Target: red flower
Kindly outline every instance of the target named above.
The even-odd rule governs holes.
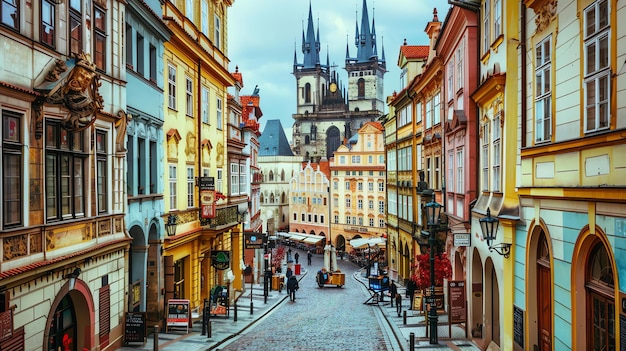
[[[412,266],[413,270],[413,274],[410,279],[415,282],[417,289],[422,290],[431,286],[430,277],[430,256],[429,252],[424,254],[419,254],[415,256],[415,260],[416,264]],[[450,279],[452,275],[452,267],[450,261],[445,253],[438,254],[440,255],[435,255],[435,286],[442,287],[444,279]]]
[[[278,247],[273,249],[272,252],[272,260],[271,265],[276,268],[280,268],[282,264],[282,260],[284,259],[285,255],[285,249],[282,245]]]

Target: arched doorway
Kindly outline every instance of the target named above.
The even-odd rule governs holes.
[[[585,284],[587,320],[586,326],[587,332],[587,349],[602,350],[615,350],[615,321],[616,313],[614,296],[615,292],[613,268],[611,260],[604,245],[598,241],[593,247],[588,258],[588,262],[585,277]]]
[[[501,345],[500,330],[500,296],[498,279],[493,260],[489,256],[485,263],[485,274],[486,288],[484,292],[485,309],[484,314],[484,329],[483,338],[488,343],[492,341],[499,346]]]
[[[531,241],[529,245],[529,262],[535,262],[531,265],[528,265],[527,280],[527,289],[530,295],[528,301],[529,324],[533,331],[529,336],[529,343],[532,345],[538,345],[538,350],[543,351],[548,351],[552,350],[552,343],[553,335],[552,328],[553,304],[551,262],[551,251],[548,238],[543,227],[537,227],[536,233],[531,237]]]
[[[78,342],[77,321],[75,307],[68,293],[66,294],[58,305],[53,314],[52,322],[50,325],[48,337],[48,350],[52,350],[73,351],[78,350],[77,343]]]
[[[138,302],[134,300],[134,297],[128,301],[129,305],[128,307],[129,311],[135,312],[146,311],[146,278],[145,274],[147,270],[147,250],[148,248],[143,230],[140,226],[134,226],[128,231],[133,239],[130,249],[129,262],[129,284],[132,286],[138,286],[140,294]]]
[[[472,337],[482,339],[483,337],[483,281],[483,273],[481,257],[477,249],[473,250],[471,269],[471,298],[470,327]]]
[[[48,350],[77,351],[90,350],[95,346],[94,309],[93,299],[89,288],[85,282],[78,278],[71,278],[72,280],[66,282],[63,286],[52,304],[47,320],[48,329],[44,331],[43,349]]]

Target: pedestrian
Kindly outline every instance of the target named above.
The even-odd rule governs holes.
[[[294,256],[295,260],[295,263],[298,264],[299,260],[299,254],[297,251]]]
[[[299,288],[298,280],[297,279],[295,275],[292,275],[287,281],[287,291],[289,295],[290,301],[291,301],[295,302],[296,296],[295,298],[295,293]]]
[[[292,251],[290,247],[287,252],[287,260],[288,262],[292,259],[291,258]]]
[[[293,272],[291,268],[289,267],[288,266],[286,273],[286,278],[289,279],[293,274]]]
[[[414,294],[416,289],[416,285],[414,281],[410,279],[407,284],[406,291],[406,297],[410,299],[409,301],[410,303],[410,309],[418,309],[418,306],[413,307],[414,298]]]
[[[401,317],[402,309],[402,298],[401,294],[396,294],[395,298],[396,300],[396,309],[398,317]]]
[[[389,289],[391,300],[391,307],[393,307],[393,304],[397,294],[397,287],[393,279],[390,284]]]
[[[310,250],[307,253],[307,257],[309,267],[312,263],[311,264],[312,258],[312,254]]]

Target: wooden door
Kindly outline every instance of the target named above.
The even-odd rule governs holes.
[[[551,343],[552,337],[552,325],[551,321],[552,317],[551,306],[552,301],[550,285],[551,280],[550,275],[550,271],[548,267],[538,264],[538,309],[539,345],[539,350],[544,351],[551,351],[552,349]]]

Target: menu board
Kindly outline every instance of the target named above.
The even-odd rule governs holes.
[[[147,335],[146,324],[146,312],[127,312],[125,315],[125,338],[124,336],[125,343],[134,342],[144,342]]]
[[[466,322],[466,290],[465,281],[449,281],[449,302],[450,306],[449,319],[451,323],[461,323]]]
[[[166,333],[170,327],[184,327],[188,331],[190,320],[190,311],[189,307],[190,303],[189,300],[177,299],[169,299],[168,301],[167,318]]]

